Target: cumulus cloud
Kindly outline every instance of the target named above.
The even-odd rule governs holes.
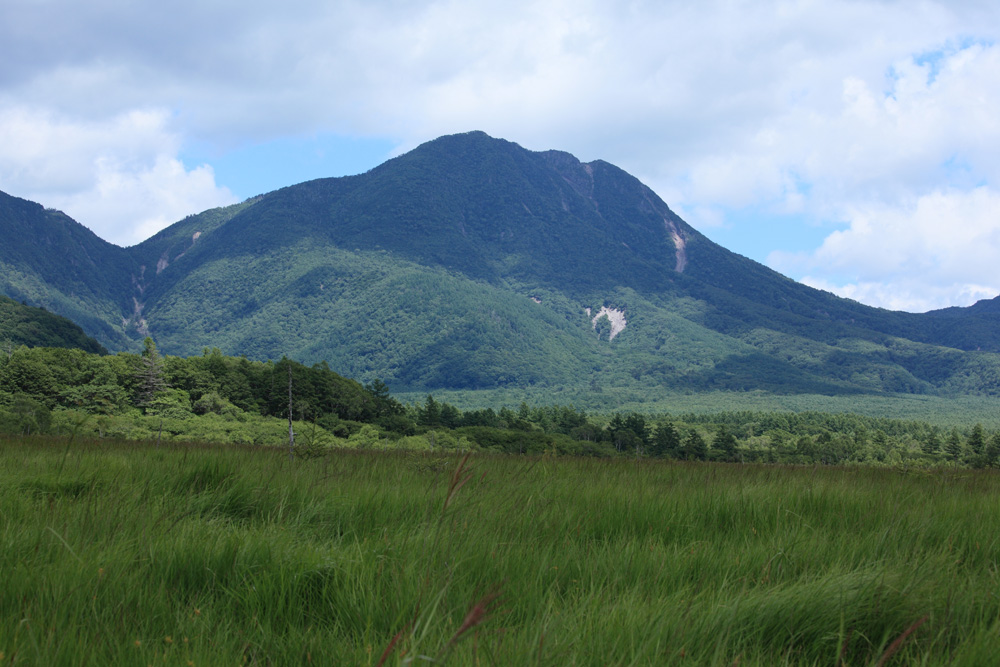
[[[216,185],[212,168],[204,165],[189,170],[178,159],[165,155],[156,155],[150,164],[143,164],[137,168],[127,168],[113,159],[98,159],[95,165],[95,183],[93,188],[48,199],[50,206],[64,211],[75,219],[93,222],[95,232],[107,239],[124,246],[138,243],[187,215],[219,206],[234,203],[235,199],[229,191]]]
[[[0,185],[4,190],[61,210],[90,227],[99,236],[121,245],[134,244],[190,213],[233,202],[235,197],[226,189],[216,185],[211,167],[203,165],[190,170],[177,159],[178,138],[167,129],[168,114],[161,110],[135,110],[102,121],[88,122],[56,116],[46,111],[19,107],[0,108]]]
[[[922,311],[958,304],[965,305],[1000,294],[1000,277],[997,273],[997,259],[1000,255],[1000,193],[984,185],[969,191],[943,190],[921,196],[904,206],[877,204],[856,207],[849,212],[848,227],[830,234],[816,251],[802,255],[773,254],[771,260],[774,264],[805,275],[803,282],[866,303],[895,309]],[[850,277],[838,284],[821,277],[822,273]]]
[[[891,282],[863,282],[840,284],[805,276],[801,282],[812,287],[830,292],[834,294],[870,305],[891,310],[914,312],[925,312],[951,306],[972,304],[981,299],[991,299],[997,295],[996,289],[992,287],[965,283],[947,284],[932,284],[909,275],[901,275]]]

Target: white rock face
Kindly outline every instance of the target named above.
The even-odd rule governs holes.
[[[676,248],[675,255],[676,262],[675,267],[676,272],[681,273],[683,272],[686,266],[686,242],[676,229],[672,227],[671,230],[671,235]]]
[[[592,328],[596,329],[597,323],[602,317],[606,317],[609,321],[611,325],[611,331],[609,337],[609,341],[614,339],[617,335],[625,329],[627,323],[624,312],[618,309],[611,309],[605,306],[592,318]],[[587,309],[588,317],[591,310]]]

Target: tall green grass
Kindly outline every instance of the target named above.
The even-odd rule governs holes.
[[[0,664],[47,665],[379,664],[620,665],[670,664],[747,665],[992,664],[1000,651],[1000,476],[991,472],[767,467],[481,456],[465,459],[425,453],[335,451],[322,458],[289,462],[284,450],[186,445],[161,446],[35,438],[0,441]]]

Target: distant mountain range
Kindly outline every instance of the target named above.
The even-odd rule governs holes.
[[[380,377],[394,389],[479,389],[509,386],[578,387],[626,386],[646,390],[763,390],[780,393],[867,393],[992,394],[1000,391],[1000,299],[918,315],[877,309],[804,286],[716,244],[686,224],[649,188],[617,167],[602,161],[583,163],[564,151],[531,152],[512,143],[477,132],[437,138],[362,175],[311,181],[186,218],[136,246],[123,248],[107,243],[65,215],[0,192],[0,292],[69,317],[109,349],[132,349],[148,333],[165,353],[192,355],[214,346],[229,354],[329,363],[338,373],[364,380]]]

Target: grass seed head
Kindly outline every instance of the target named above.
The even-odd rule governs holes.
[[[470,630],[485,622],[489,617],[495,605],[496,600],[500,597],[500,592],[496,591],[483,597],[472,606],[467,613],[461,625],[449,641],[449,645],[456,643],[460,638]]]

